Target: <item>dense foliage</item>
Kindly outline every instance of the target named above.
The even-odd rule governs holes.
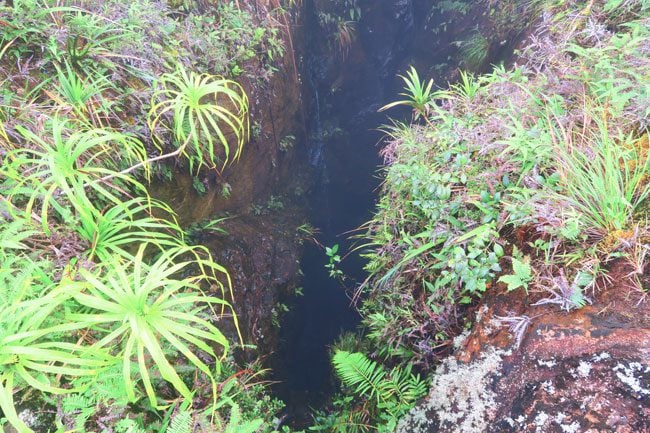
[[[259,365],[240,370],[233,361],[231,347],[242,342],[231,303],[233,291],[227,271],[214,260],[209,249],[192,243],[168,206],[150,197],[146,184],[162,162],[180,159],[194,172],[205,166],[218,171],[238,158],[248,138],[248,96],[235,80],[253,58],[263,58],[255,67],[255,75],[272,73],[271,60],[283,51],[271,23],[254,19],[250,12],[223,2],[204,10],[192,1],[172,5],[156,0],[91,2],[79,1],[17,0],[0,10],[0,292],[0,426],[8,424],[20,432],[43,431],[177,432],[204,431],[249,432],[273,430],[267,422],[279,407],[261,392]]]
[[[470,325],[468,313],[487,292],[520,290],[525,303],[571,310],[580,308],[596,299],[614,277],[629,286],[629,295],[645,302],[650,290],[648,204],[650,193],[648,133],[650,113],[650,4],[645,0],[566,2],[488,2],[493,26],[505,26],[486,37],[485,31],[460,44],[460,56],[469,70],[483,70],[495,38],[523,30],[507,22],[529,23],[534,10],[539,18],[511,67],[495,66],[484,76],[461,71],[458,81],[445,88],[419,76],[413,67],[402,78],[405,84],[401,98],[383,109],[406,105],[413,110],[412,122],[386,126],[387,144],[383,150],[385,179],[378,208],[365,233],[369,278],[356,293],[365,326],[363,337],[342,340],[344,351],[333,354],[333,363],[343,386],[343,394],[335,399],[332,414],[317,421],[343,432],[384,431],[398,415],[367,409],[379,393],[380,383],[392,377],[380,363],[397,370],[414,368],[425,373],[453,349],[453,338]],[[531,317],[514,315],[501,319],[513,332],[513,348],[518,348]],[[438,3],[438,12],[468,14],[473,2],[456,1]]]
[[[556,304],[568,310],[585,305],[607,282],[609,272],[623,273],[639,297],[647,296],[647,198],[650,193],[647,119],[650,112],[648,45],[648,5],[643,2],[592,2],[552,6],[534,34],[521,56],[519,64],[509,70],[498,66],[489,74],[477,77],[466,74],[448,90],[432,92],[413,71],[407,77],[406,99],[397,103],[411,106],[426,124],[396,124],[387,130],[391,141],[383,151],[387,164],[383,197],[368,233],[375,248],[367,268],[373,275],[363,288],[367,298],[362,307],[370,337],[382,356],[397,356],[425,366],[449,347],[449,338],[461,329],[464,306],[497,286],[497,275],[509,290],[526,289],[532,302]]]
[[[284,53],[274,9],[280,2],[255,3],[261,11],[236,2],[179,0],[96,1],[15,0],[0,8],[0,424],[25,433],[33,431],[179,432],[210,431],[249,433],[274,430],[273,418],[282,405],[264,393],[259,364],[241,368],[233,359],[233,347],[242,343],[232,305],[233,291],[227,271],[176,220],[172,208],[148,195],[147,182],[169,160],[185,165],[194,173],[208,169],[220,172],[243,152],[249,135],[249,100],[239,80],[264,81],[274,72],[273,61]],[[489,291],[522,291],[527,303],[574,310],[592,301],[612,277],[624,279],[640,301],[648,296],[650,128],[650,3],[646,0],[473,2],[460,0],[436,2],[431,11],[460,19],[475,7],[487,8],[488,26],[457,43],[460,62],[471,72],[485,71],[490,57],[536,22],[513,67],[498,66],[480,77],[461,71],[458,82],[444,88],[410,70],[402,77],[406,87],[400,100],[384,108],[406,105],[413,109],[412,123],[387,126],[385,181],[376,214],[367,226],[369,279],[358,291],[366,335],[342,338],[333,351],[333,368],[343,387],[329,412],[318,412],[312,431],[351,432],[388,432],[427,390],[421,375],[452,348],[452,338],[468,325],[466,312]],[[317,19],[332,51],[346,55],[362,13],[356,0],[340,0],[317,8]],[[508,317],[517,347],[530,317]],[[338,248],[329,248],[330,275],[340,277]],[[279,144],[287,151],[294,145],[290,135]],[[283,207],[272,195],[268,206]]]

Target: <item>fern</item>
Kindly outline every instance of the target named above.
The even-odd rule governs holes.
[[[39,295],[54,283],[49,275],[50,262],[34,258],[25,251],[31,247],[25,242],[39,233],[32,229],[28,221],[22,218],[8,219],[0,215],[0,287],[4,288],[0,292],[0,305],[8,305],[19,300],[27,300]]]
[[[114,429],[116,433],[147,433],[144,428],[141,427],[137,422],[129,418],[125,418],[117,422]]]
[[[361,353],[352,353],[344,351],[337,351],[333,358],[336,373],[345,385],[354,389],[355,394],[371,398],[375,398],[379,401],[384,395],[382,391],[385,384],[384,380],[386,373],[382,366],[371,360]]]
[[[62,406],[64,413],[74,418],[75,427],[81,432],[85,431],[83,428],[86,422],[95,412],[95,407],[96,401],[94,398],[80,394],[71,394],[64,397],[62,401]]]
[[[413,375],[410,367],[403,369],[396,368],[391,371],[388,379],[384,381],[383,388],[385,395],[389,395],[395,398],[400,405],[410,405],[416,401],[427,392],[427,387],[425,382],[420,379],[419,375]]]
[[[173,418],[170,425],[166,431],[166,433],[192,433],[192,417],[190,412],[183,410],[177,413]]]
[[[228,424],[223,433],[254,433],[261,427],[263,423],[263,419],[255,419],[251,421],[246,421],[242,422],[242,418],[240,409],[238,404],[233,404],[231,410],[230,419]]]
[[[379,412],[376,418],[382,423],[378,427],[379,431],[389,430],[396,422],[398,418],[411,408],[416,401],[426,393],[427,388],[425,382],[421,380],[419,376],[413,375],[410,368],[403,369],[394,368],[388,372],[381,365],[369,359],[362,353],[352,353],[345,351],[337,351],[333,357],[333,362],[336,373],[346,387],[351,388],[356,395],[376,401],[376,406]],[[346,419],[342,416],[336,421],[351,426],[356,423],[352,418]]]

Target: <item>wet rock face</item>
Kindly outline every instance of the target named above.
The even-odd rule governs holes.
[[[412,50],[410,46],[414,37],[414,6],[412,0],[395,0],[391,1],[370,2],[364,12],[361,22],[360,42],[370,62],[381,80],[392,80],[401,62]]]
[[[300,285],[299,260],[302,252],[301,241],[296,229],[301,212],[297,209],[291,209],[286,212],[278,212],[272,215],[246,216],[226,221],[223,226],[227,234],[208,236],[201,241],[216,253],[216,258],[229,272],[234,290],[234,307],[238,317],[244,340],[247,344],[255,344],[261,353],[270,353],[276,345],[277,329],[274,328],[271,320],[273,309],[279,300]],[[237,332],[232,328],[229,333],[234,336]],[[226,320],[223,325],[231,326],[230,321]],[[286,215],[293,214],[293,219]]]
[[[487,297],[479,309],[476,325],[453,356],[443,362],[435,374],[430,395],[401,422],[398,433],[504,433],[508,432],[561,433],[646,433],[650,431],[650,302],[639,302],[622,283],[596,295],[597,303],[569,314],[550,307],[524,307],[524,294],[515,292]],[[501,318],[509,316],[522,318],[527,315],[519,343],[507,328],[514,322],[507,323]]]

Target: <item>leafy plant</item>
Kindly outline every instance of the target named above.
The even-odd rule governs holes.
[[[331,2],[317,5],[317,16],[320,27],[328,37],[330,49],[338,51],[344,59],[347,55],[350,48],[356,37],[356,25],[360,20],[362,13],[358,0],[336,0]]]
[[[131,360],[136,356],[142,383],[152,405],[159,406],[149,371],[148,359],[151,359],[163,378],[169,382],[184,398],[191,399],[192,393],[173,367],[165,353],[167,345],[204,373],[213,382],[213,391],[216,399],[216,386],[211,369],[190,347],[194,346],[217,360],[222,359],[228,351],[230,344],[220,330],[199,314],[207,307],[214,305],[230,308],[229,304],[221,298],[201,294],[200,282],[204,281],[217,287],[222,284],[210,273],[226,271],[211,260],[197,258],[195,249],[187,247],[170,248],[164,251],[153,264],[147,265],[142,261],[147,245],[142,243],[132,261],[125,263],[119,256],[106,263],[103,270],[104,275],[81,269],[80,273],[85,281],[66,289],[65,293],[91,312],[85,313],[71,313],[67,317],[71,322],[83,324],[105,334],[93,346],[97,348],[116,347],[122,359],[124,381],[129,399],[135,401],[136,389],[132,375]],[[193,264],[200,265],[200,274],[178,279],[173,276]],[[196,259],[178,262],[176,260],[187,254],[195,255]],[[209,344],[217,344],[224,352],[219,356]]]
[[[14,386],[22,388],[28,386],[43,392],[58,394],[63,394],[72,391],[56,385],[55,375],[68,377],[94,375],[107,361],[107,356],[98,356],[101,352],[81,348],[77,345],[59,340],[57,335],[79,329],[84,325],[80,322],[72,320],[65,323],[52,323],[52,318],[63,299],[59,296],[48,294],[32,300],[15,300],[11,303],[0,305],[0,322],[2,326],[0,332],[0,407],[11,424],[21,433],[28,433],[32,432],[18,416],[13,403]]]
[[[396,101],[383,106],[379,111],[384,111],[397,106],[403,105],[411,107],[414,112],[414,118],[417,119],[422,116],[426,119],[429,112],[429,106],[437,93],[433,89],[433,80],[431,79],[425,82],[420,80],[417,70],[412,65],[405,75],[399,77],[404,81],[405,85],[404,89],[406,93],[400,93],[400,95],[406,97],[407,99]]]
[[[160,202],[149,198],[142,198],[138,197],[112,206],[101,212],[91,207],[78,208],[78,220],[80,224],[76,232],[89,243],[88,259],[96,258],[103,262],[110,262],[116,254],[129,261],[134,258],[132,250],[134,245],[141,243],[147,243],[162,250],[169,247],[173,248],[182,246],[183,231],[177,224],[168,220],[153,216],[154,211],[162,215],[173,215],[172,209]]]
[[[515,339],[515,348],[519,348],[527,330],[532,321],[532,318],[526,315],[520,316],[515,316],[511,314],[511,315],[503,317],[501,316],[496,316],[496,320],[499,324],[508,326],[509,330],[513,335]]]
[[[190,412],[184,410],[178,412],[172,419],[170,424],[165,433],[192,433],[192,416]]]
[[[470,73],[460,70],[460,80],[458,83],[451,86],[451,91],[462,98],[466,99],[468,102],[472,102],[475,98],[481,86],[480,82]]]
[[[197,171],[204,163],[208,163],[216,168],[218,159],[222,160],[221,169],[231,160],[237,160],[249,133],[248,122],[248,98],[240,85],[231,80],[207,74],[197,74],[191,71],[187,72],[182,65],[175,72],[163,75],[159,81],[160,88],[153,94],[149,118],[151,131],[156,131],[166,114],[171,114],[172,118],[170,127],[179,146],[180,153],[188,158],[191,171],[196,165]],[[235,148],[231,149],[227,134],[234,134]],[[214,144],[220,145],[224,153],[221,159]],[[192,143],[192,152],[186,147]]]
[[[94,98],[101,98],[101,94],[104,89],[108,87],[108,83],[101,78],[87,78],[84,80],[79,77],[77,73],[73,71],[69,64],[65,63],[65,71],[57,66],[57,76],[59,84],[57,90],[67,104],[69,104],[81,120],[85,120],[87,115],[96,115],[89,105]]]
[[[198,176],[193,176],[192,179],[192,186],[195,191],[200,195],[204,195],[207,191],[206,185],[204,183]]]
[[[72,214],[60,197],[62,193],[69,203],[79,208],[92,207],[87,189],[91,191],[99,198],[119,205],[121,201],[115,188],[104,180],[108,177],[114,177],[136,188],[144,189],[135,179],[123,176],[107,167],[115,164],[115,155],[119,155],[127,161],[142,160],[146,157],[145,149],[140,142],[127,135],[103,129],[96,129],[74,132],[66,137],[66,122],[53,118],[51,128],[51,137],[41,137],[22,127],[18,127],[18,132],[34,146],[16,149],[9,153],[8,160],[12,163],[0,172],[9,178],[15,179],[15,183],[11,185],[9,197],[22,196],[27,200],[25,211],[27,218],[31,218],[31,212],[36,206],[40,206],[40,216],[44,231],[49,232],[48,219],[50,208],[54,209],[61,218],[69,220]]]
[[[507,284],[508,291],[511,291],[521,287],[527,291],[529,283],[533,280],[533,273],[530,261],[527,257],[520,261],[517,257],[512,257],[512,266],[513,274],[501,276],[498,280],[499,282],[503,282]]]
[[[324,266],[328,271],[330,278],[343,278],[343,271],[340,269],[338,267],[341,261],[341,256],[338,254],[339,246],[340,245],[336,244],[331,247],[325,247],[325,252],[328,259],[328,263]]]
[[[225,429],[223,433],[255,433],[261,427],[263,423],[263,419],[258,419],[247,421],[242,421],[241,411],[239,405],[233,404],[231,408],[230,418],[228,424]]]
[[[338,31],[336,35],[340,52],[342,53],[343,57],[346,57],[349,51],[351,46],[355,40],[356,36],[356,21],[340,21],[338,24]]]
[[[638,289],[645,256],[638,242],[648,200],[647,90],[648,70],[643,47],[647,45],[647,13],[640,14],[639,1],[629,2],[622,15],[604,12],[602,2],[573,3],[537,0],[516,2],[484,2],[492,6],[486,16],[496,31],[476,33],[464,44],[468,71],[483,69],[493,41],[510,41],[514,30],[524,28],[513,22],[514,17],[537,17],[541,10],[549,11],[538,19],[547,37],[528,43],[528,48],[520,52],[516,68],[497,67],[489,74],[475,78],[465,71],[449,90],[435,92],[444,101],[428,104],[427,124],[398,124],[387,128],[387,144],[381,153],[386,163],[382,194],[374,217],[365,227],[369,278],[357,293],[371,351],[388,360],[431,368],[437,357],[447,353],[451,337],[460,331],[466,314],[463,305],[478,301],[482,294],[493,288],[501,271],[499,261],[506,247],[533,247],[528,258],[514,257],[512,275],[501,275],[501,281],[511,289],[534,287],[549,294],[539,302],[570,310],[586,305],[597,283],[607,282],[607,269],[621,269],[613,263],[626,263],[629,285]],[[414,106],[409,91],[406,98],[393,104]],[[420,90],[428,88],[418,79]]]
[[[419,376],[413,375],[408,368],[403,370],[398,368],[393,369],[388,372],[381,366],[361,353],[354,353],[343,351],[337,351],[333,356],[332,360],[336,374],[340,378],[344,385],[351,388],[354,395],[372,400],[379,411],[380,424],[376,428],[381,432],[390,432],[395,428],[398,418],[412,407],[418,399],[426,393],[426,386]]]
[[[271,59],[283,53],[278,31],[272,27],[273,13],[254,16],[232,4],[220,4],[213,13],[177,14],[162,1],[152,9],[148,1],[85,2],[82,7],[63,1],[17,0],[0,7],[0,58],[5,78],[0,85],[3,101],[0,115],[0,329],[0,425],[26,433],[32,431],[15,407],[16,395],[45,402],[43,411],[54,415],[53,429],[84,432],[106,429],[117,432],[155,431],[179,433],[191,431],[194,423],[223,430],[228,420],[228,406],[241,404],[240,418],[231,414],[233,429],[259,430],[258,418],[270,418],[281,406],[264,394],[263,384],[246,383],[236,369],[231,379],[222,376],[220,368],[233,369],[230,344],[215,321],[234,314],[225,297],[232,292],[229,277],[204,247],[191,247],[169,206],[151,198],[141,180],[150,178],[150,166],[161,160],[185,154],[193,168],[236,161],[248,136],[248,100],[241,86],[225,78],[197,72],[202,70],[223,73],[236,67],[248,74],[248,61],[262,55],[265,80],[272,74]],[[151,156],[151,143],[175,142],[176,152]],[[161,71],[192,64],[193,70],[183,68],[159,77]],[[181,44],[182,40],[201,40],[201,44]],[[228,394],[226,409],[218,391]],[[236,317],[230,332],[239,332]],[[159,408],[170,405],[165,414]]]
[[[111,54],[110,48],[112,44],[116,44],[132,35],[129,28],[118,28],[113,24],[106,22],[101,16],[74,8],[65,11],[70,12],[70,16],[65,18],[69,23],[71,32],[66,39],[66,53],[72,65],[79,70],[83,70],[85,61],[95,57],[103,57],[105,61]]]

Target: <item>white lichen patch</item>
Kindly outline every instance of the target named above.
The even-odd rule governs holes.
[[[561,424],[560,425],[561,428],[563,433],[580,433],[580,424],[576,421],[575,421],[569,425],[565,425]]]
[[[37,417],[34,411],[30,409],[25,409],[18,413],[18,415],[19,419],[29,426],[35,426],[37,422]]]
[[[592,368],[591,364],[585,361],[580,361],[580,362],[577,368],[577,372],[578,376],[585,378],[589,376],[590,373]]]
[[[496,350],[492,348],[485,352],[480,359],[469,364],[460,363],[453,357],[446,358],[438,368],[434,377],[429,396],[425,402],[413,409],[398,425],[397,433],[423,433],[427,431],[426,427],[437,421],[439,429],[451,433],[482,433],[493,423],[496,409],[496,395],[490,385],[493,378],[499,375],[498,371],[501,365],[503,357],[511,355],[510,351]]]
[[[457,336],[453,338],[453,348],[457,350],[461,348],[470,334],[470,330],[469,329],[465,329],[462,333]]]
[[[542,382],[542,387],[545,392],[550,395],[551,395],[555,394],[556,390],[553,384],[549,379],[548,381]]]
[[[637,395],[650,395],[650,389],[642,386],[641,378],[650,374],[650,367],[644,367],[640,362],[630,362],[627,366],[619,362],[613,369],[618,379],[634,391]]]
[[[602,353],[594,355],[592,358],[593,362],[600,362],[611,358],[611,356],[610,354],[606,352],[602,352]]]
[[[544,412],[539,412],[533,421],[536,429],[536,432],[541,433],[545,431],[546,424],[550,417],[549,415]]]
[[[557,365],[557,363],[554,358],[552,358],[548,360],[538,359],[537,362],[538,366],[543,367],[551,368]]]

